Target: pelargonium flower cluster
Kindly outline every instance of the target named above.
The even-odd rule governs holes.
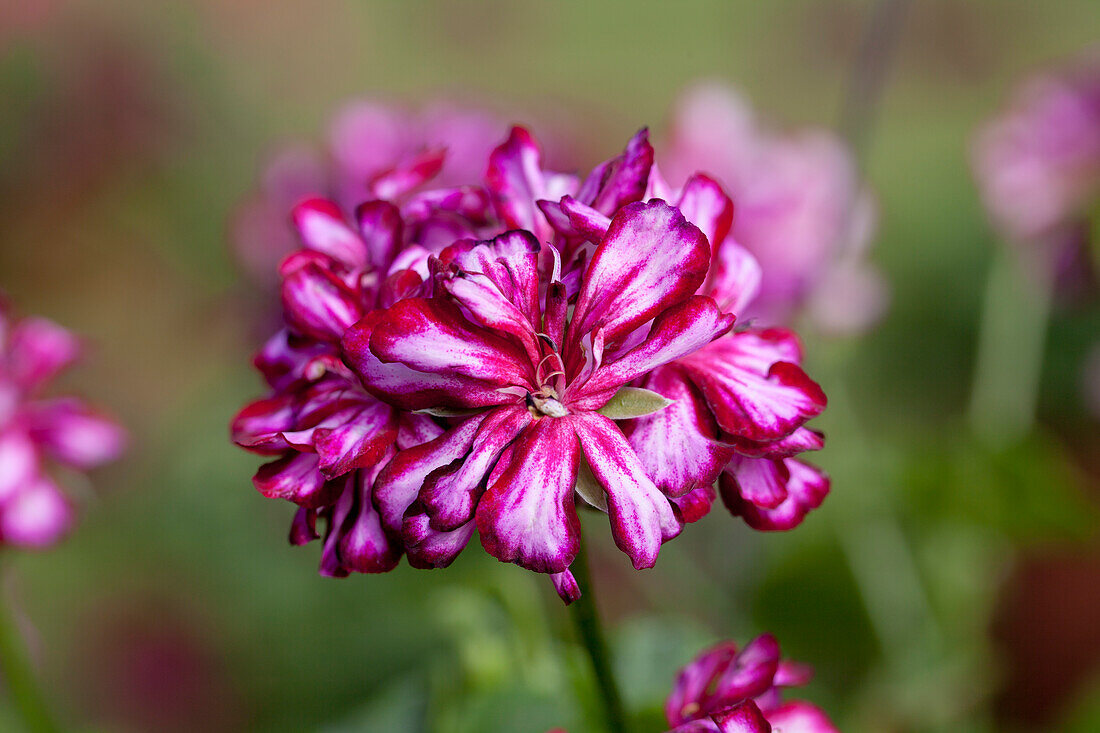
[[[739,650],[733,642],[723,642],[701,654],[679,672],[665,707],[666,716],[673,733],[704,733],[712,730],[727,733],[837,733],[837,729],[822,710],[805,701],[782,702],[782,689],[807,684],[814,671],[807,665],[781,660],[778,642],[768,633],[757,638]]]
[[[822,446],[821,435],[803,426],[826,406],[824,393],[802,370],[798,338],[783,329],[734,326],[737,311],[751,302],[761,276],[756,260],[729,235],[734,205],[718,184],[700,173],[675,190],[662,179],[644,129],[622,151],[583,178],[542,169],[541,149],[528,131],[517,127],[488,157],[484,180],[468,186],[428,188],[433,169],[414,162],[392,169],[392,198],[366,200],[347,218],[335,202],[314,199],[298,204],[292,215],[303,246],[280,265],[286,326],[256,357],[272,393],[245,408],[233,423],[234,440],[248,449],[278,457],[255,475],[260,492],[299,504],[291,540],[315,539],[317,518],[327,521],[322,573],[388,571],[403,553],[419,568],[450,564],[476,532],[490,555],[550,576],[567,603],[580,593],[569,568],[581,545],[576,499],[608,514],[614,541],[638,569],[653,566],[663,543],[710,510],[716,480],[725,505],[758,529],[790,529],[829,491],[825,475],[793,456]]]
[[[41,548],[55,544],[71,526],[75,517],[72,504],[48,470],[50,462],[82,472],[118,458],[126,443],[126,434],[116,423],[74,397],[48,398],[41,396],[48,383],[81,355],[81,345],[69,331],[46,319],[32,317],[17,319],[6,302],[0,299],[0,547]]]
[[[853,155],[833,133],[816,129],[782,132],[767,128],[757,118],[748,102],[734,90],[717,83],[700,83],[687,90],[676,103],[669,143],[659,162],[672,180],[683,180],[698,170],[708,170],[728,191],[738,206],[733,228],[733,237],[759,261],[763,271],[758,298],[738,318],[753,318],[770,325],[782,325],[801,313],[821,328],[836,333],[858,332],[874,325],[884,314],[889,294],[880,274],[866,261],[874,233],[876,213],[872,198],[859,178]]]

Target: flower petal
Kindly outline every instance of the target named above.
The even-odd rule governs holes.
[[[392,203],[382,200],[375,200],[362,203],[356,208],[355,215],[366,252],[366,260],[378,271],[387,272],[403,243],[403,223],[400,212]]]
[[[419,496],[434,529],[448,531],[456,529],[472,519],[487,476],[503,450],[530,424],[533,418],[526,406],[495,409],[482,421],[471,447],[470,452],[460,464],[449,469],[438,469],[427,479]]]
[[[646,387],[673,401],[672,405],[656,413],[630,422],[625,431],[647,474],[667,496],[681,496],[697,486],[710,486],[733,456],[733,448],[717,441],[717,427],[705,403],[674,366],[658,368],[643,383]]]
[[[607,216],[613,216],[619,209],[628,204],[640,201],[645,194],[650,170],[653,164],[654,152],[648,140],[648,130],[644,128],[634,135],[628,143],[623,153],[597,169],[601,179],[598,192],[590,202],[592,208]]]
[[[262,465],[253,478],[253,482],[258,491],[266,497],[286,499],[302,506],[313,507],[323,506],[335,499],[339,489],[326,482],[319,469],[319,457],[312,453],[292,453],[275,461]]]
[[[377,470],[360,470],[351,477],[347,490],[354,493],[354,505],[341,527],[337,549],[341,566],[347,571],[363,573],[378,573],[391,571],[398,564],[402,551],[401,544],[383,528],[380,516],[372,501],[372,488]]]
[[[325,478],[333,478],[344,474],[353,469],[369,467],[378,462],[397,437],[397,425],[395,421],[393,408],[382,402],[371,400],[338,426],[317,428],[313,435],[313,445],[320,458],[320,469]]]
[[[230,426],[231,438],[237,445],[257,453],[270,455],[279,454],[290,448],[289,443],[282,437],[281,432],[292,430],[294,426],[296,396],[291,394],[280,394],[269,398],[253,401],[240,410],[234,418]]]
[[[507,401],[497,390],[499,384],[454,374],[431,374],[415,370],[401,363],[383,363],[370,349],[371,337],[376,327],[385,317],[387,311],[373,311],[345,332],[342,344],[346,361],[355,371],[367,390],[393,405],[408,410],[416,410],[439,407],[470,408],[490,406]]]
[[[780,361],[775,358],[780,355],[799,356],[791,353],[791,345],[784,331],[746,331],[725,336],[683,359],[680,366],[702,392],[723,430],[740,438],[756,441],[768,441],[785,437],[824,409],[826,398],[820,387],[808,377],[802,369],[790,361]]]
[[[478,505],[476,513],[477,528],[486,551],[501,561],[514,562],[535,572],[558,573],[567,570],[579,550],[580,528],[574,505],[574,489],[580,453],[577,438],[568,421],[555,418],[542,418],[530,425],[516,440],[509,462],[494,477]]]
[[[674,726],[686,722],[695,716],[705,712],[703,705],[707,702],[708,692],[722,671],[732,662],[737,652],[736,644],[728,641],[724,641],[701,653],[679,671],[670,694],[665,703],[665,713],[669,724]]]
[[[296,205],[292,212],[291,217],[304,245],[309,249],[323,253],[352,267],[364,267],[368,262],[368,251],[362,239],[346,222],[338,205],[331,200],[320,198],[310,198]]]
[[[839,729],[832,723],[824,712],[812,704],[802,701],[791,701],[777,708],[768,711],[765,716],[773,729],[782,733],[839,733]]]
[[[38,473],[39,459],[35,444],[24,430],[9,429],[0,431],[0,504],[16,494],[20,489],[34,481]]]
[[[451,531],[442,531],[432,527],[429,517],[422,511],[413,511],[420,508],[415,502],[403,521],[402,535],[410,566],[421,569],[443,568],[450,565],[467,545],[475,528],[475,522],[471,520]]]
[[[718,183],[704,174],[696,173],[684,185],[677,206],[687,220],[698,227],[708,239],[712,252],[716,253],[728,234],[733,221],[734,205],[727,194]]]
[[[594,477],[607,493],[612,534],[618,547],[630,557],[636,569],[652,567],[663,542],[676,536],[682,527],[667,498],[657,488],[646,474],[639,458],[615,423],[604,416],[593,413],[584,413],[570,418]]]
[[[708,295],[714,298],[722,309],[738,315],[743,313],[759,292],[762,276],[762,270],[755,257],[746,249],[737,244],[732,238],[727,238],[719,247],[711,268],[704,291]]]
[[[403,515],[416,499],[428,475],[433,471],[463,457],[469,451],[480,424],[490,412],[471,417],[438,437],[427,442],[401,451],[383,468],[375,483],[374,494],[385,526],[396,533],[401,531]]]
[[[576,340],[602,326],[608,344],[626,335],[664,310],[685,300],[697,290],[705,278],[710,259],[709,244],[701,231],[663,201],[629,204],[615,215],[605,237],[596,249],[588,266],[569,331]]]
[[[346,329],[362,317],[363,311],[356,294],[334,273],[313,262],[293,270],[284,277],[281,291],[283,307],[288,325],[298,333],[323,341],[338,342]]]
[[[521,348],[485,329],[475,326],[465,319],[457,306],[444,300],[415,298],[399,302],[387,310],[370,337],[370,350],[384,363],[399,362],[414,370],[436,374],[472,378],[498,386],[530,386],[531,363]]]
[[[39,476],[31,483],[26,485],[4,504],[0,513],[0,546],[7,545],[28,548],[43,548],[55,544],[69,529],[73,522],[73,511],[67,500],[54,483],[44,476]]]
[[[80,469],[89,469],[116,459],[125,449],[127,438],[125,431],[114,421],[90,409],[78,399],[64,398],[34,404],[28,412],[31,436],[51,457],[63,464]]]
[[[44,384],[79,357],[81,348],[78,340],[71,332],[45,318],[29,317],[16,322],[8,337],[7,354],[9,372],[13,381],[28,392]]]
[[[524,128],[517,126],[512,128],[508,139],[491,153],[486,174],[486,183],[499,217],[508,228],[521,229],[532,232],[540,242],[550,241],[553,233],[535,202],[540,199],[556,200],[571,190],[561,190],[564,182],[546,174],[541,167],[541,149],[531,134]]]
[[[790,478],[790,474],[783,461],[747,458],[737,456],[730,463],[729,472],[734,478],[741,499],[763,509],[774,509],[787,499],[788,492],[786,486]]]
[[[597,407],[624,384],[654,369],[705,347],[733,326],[734,318],[719,311],[713,300],[704,296],[692,296],[686,301],[662,313],[654,321],[649,333],[639,345],[623,354],[604,358],[604,363],[596,369],[592,377],[579,386],[571,386],[570,395],[573,400]],[[590,397],[591,403],[581,397]]]
[[[771,634],[763,634],[746,645],[717,679],[714,689],[714,699],[729,705],[736,704],[743,700],[757,697],[772,687],[774,677],[778,668],[780,651],[778,643]]]
[[[828,476],[818,468],[794,459],[788,458],[781,461],[789,475],[786,485],[787,496],[783,502],[771,509],[759,507],[741,496],[739,480],[728,472],[724,472],[719,479],[720,491],[723,501],[732,514],[739,516],[752,528],[763,531],[782,531],[792,529],[800,524],[808,512],[820,506],[829,492],[830,484]],[[772,462],[772,459],[745,459],[745,461],[763,461]]]
[[[556,591],[565,604],[568,605],[580,598],[581,592],[578,584],[572,573],[567,569],[559,573],[555,573],[550,576]]]
[[[717,726],[719,733],[772,733],[773,727],[753,701],[748,700],[732,708],[716,713],[711,716]],[[787,729],[780,729],[780,733],[787,733]]]

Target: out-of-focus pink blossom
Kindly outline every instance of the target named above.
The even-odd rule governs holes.
[[[70,332],[43,318],[16,319],[8,305],[0,300],[0,546],[43,548],[54,544],[72,525],[75,511],[59,485],[47,472],[51,462],[83,472],[119,457],[127,440],[124,431],[113,421],[74,398],[46,398],[41,395],[50,380],[78,358],[81,346]]]
[[[675,733],[702,733],[707,731],[753,733],[838,733],[837,729],[820,708],[803,701],[782,702],[781,688],[805,685],[812,676],[812,670],[806,665],[780,660],[779,647],[774,637],[765,633],[740,650],[731,642],[724,642],[701,654],[679,672],[665,707],[666,716]]]
[[[1059,289],[1080,291],[1095,285],[1096,267],[1089,245],[1094,236],[1100,197],[1100,57],[1095,54],[1067,68],[1027,79],[1017,90],[1006,110],[981,128],[973,148],[973,165],[984,203],[998,229],[1011,243],[1040,251],[1037,264],[1047,267]]]
[[[261,172],[259,187],[241,204],[232,223],[232,242],[239,261],[253,280],[264,285],[278,282],[277,264],[297,246],[296,234],[288,224],[287,212],[307,197],[329,197],[349,211],[365,200],[402,198],[394,189],[394,173],[408,172],[418,166],[436,167],[429,177],[433,186],[444,188],[481,182],[490,151],[495,147],[508,127],[489,112],[438,101],[417,111],[370,99],[350,102],[334,116],[324,151],[305,144],[291,144],[274,151]]]
[[[795,314],[804,313],[824,329],[833,332],[851,332],[869,328],[883,315],[889,292],[877,271],[867,263],[867,252],[875,231],[875,207],[858,176],[852,156],[838,138],[822,129],[780,133],[762,127],[745,99],[729,88],[712,82],[691,87],[676,104],[669,143],[658,163],[671,182],[681,181],[703,169],[723,184],[736,206],[732,232],[734,239],[754,255],[763,272],[759,295],[750,311],[738,314],[740,319],[753,318],[770,325],[788,323]]]

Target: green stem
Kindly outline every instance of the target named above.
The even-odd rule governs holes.
[[[997,253],[988,280],[980,327],[979,341],[968,417],[976,435],[990,448],[1004,448],[1022,439],[1032,427],[1038,395],[1052,294],[1052,274],[1039,257],[1030,260],[1028,250],[1013,250],[1006,244]]]
[[[0,597],[0,674],[23,721],[25,728],[32,733],[56,733],[60,730],[53,720],[41,691],[38,685],[22,642],[22,636],[15,621],[14,615],[7,605],[4,598]]]
[[[612,733],[626,733],[626,721],[621,697],[610,663],[610,657],[599,619],[586,553],[583,544],[571,567],[581,592],[580,598],[573,603],[571,611],[575,626],[590,659],[599,690],[608,731]]]

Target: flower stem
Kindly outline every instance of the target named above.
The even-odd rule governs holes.
[[[1034,422],[1053,287],[1053,275],[1037,253],[1012,249],[1007,244],[997,252],[989,277],[981,319],[979,340],[969,412],[970,423],[976,435],[989,447],[997,449],[1009,446],[1026,436]]]
[[[591,577],[585,549],[583,544],[570,568],[576,579],[581,592],[580,598],[574,602],[571,614],[578,634],[582,641],[591,662],[599,690],[608,731],[612,733],[626,733],[626,721],[621,697],[610,663],[610,657],[597,610]]]
[[[0,593],[0,673],[26,729],[32,733],[56,733],[60,730],[54,722],[36,680],[29,660],[22,643],[22,636],[15,621],[14,615]]]

